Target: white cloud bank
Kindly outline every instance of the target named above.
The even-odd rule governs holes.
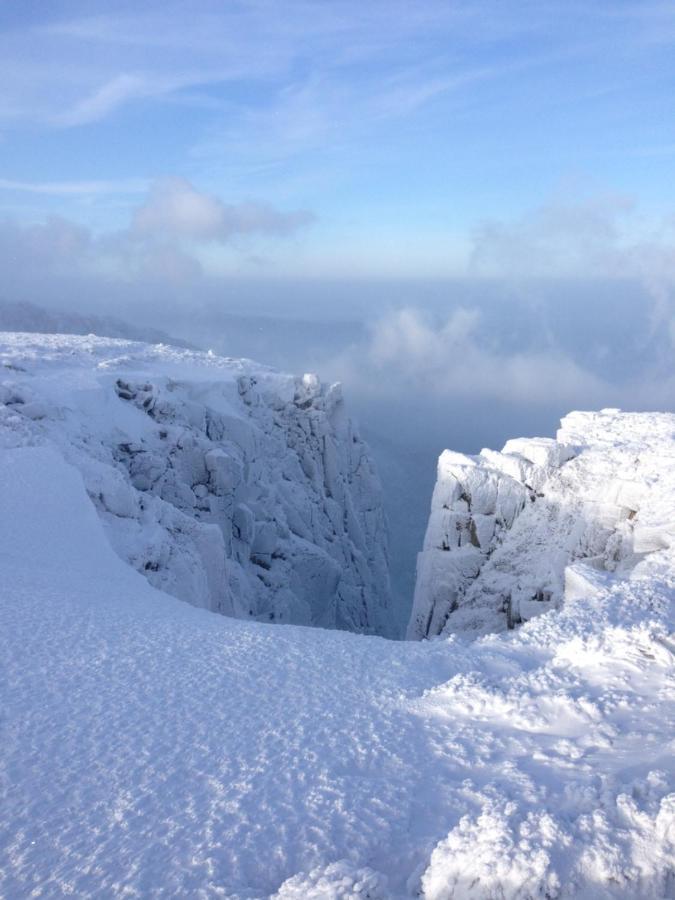
[[[314,221],[313,213],[302,210],[286,212],[262,203],[227,204],[214,195],[198,190],[186,180],[174,178],[161,181],[151,187],[146,198],[132,213],[129,226],[119,231],[100,234],[60,216],[52,216],[41,222],[24,224],[8,218],[0,221],[0,264],[11,282],[12,275],[20,281],[31,280],[37,272],[45,276],[54,274],[80,278],[103,274],[121,281],[149,277],[182,283],[199,278],[203,271],[199,250],[214,244],[224,247],[238,243],[234,253],[241,256],[247,252],[247,241],[258,241],[273,237],[289,237]],[[36,185],[20,183],[17,189],[56,191],[59,185]],[[62,190],[77,192],[78,185],[67,184]]]
[[[314,221],[314,215],[308,211],[282,212],[268,205],[257,203],[226,204],[213,195],[198,191],[186,179],[170,178],[156,183],[151,190],[147,199],[135,212],[131,231],[138,236],[161,236],[178,239],[227,243],[235,236],[257,234],[284,236],[291,234]]]
[[[611,277],[675,280],[675,217],[672,213],[645,215],[632,196],[616,193],[555,196],[548,201],[512,220],[492,220],[483,222],[474,231],[472,248],[468,262],[471,271],[481,276],[516,277]]]
[[[516,353],[502,345],[486,343],[481,336],[482,316],[479,310],[459,307],[439,322],[417,309],[407,308],[391,312],[373,323],[368,344],[352,348],[330,362],[330,371],[341,377],[350,388],[373,395],[390,395],[398,382],[402,395],[418,394],[422,405],[431,398],[473,400],[479,405],[486,400],[542,406],[573,404],[582,395],[590,405],[602,402],[607,392],[602,380],[576,363],[560,349],[551,348],[538,352],[526,348]]]

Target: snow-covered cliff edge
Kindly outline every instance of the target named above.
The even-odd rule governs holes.
[[[502,573],[513,589],[528,557],[565,595],[560,611],[472,641],[451,634],[433,641],[393,641],[341,631],[243,621],[183,603],[150,585],[149,580],[197,577],[200,552],[220,546],[221,513],[210,508],[211,522],[159,495],[184,483],[187,447],[215,454],[192,490],[230,477],[229,444],[204,433],[204,409],[231,416],[260,452],[242,454],[249,510],[254,491],[266,486],[266,513],[280,509],[271,487],[289,450],[291,421],[331,421],[329,397],[313,382],[293,381],[250,365],[110,342],[4,338],[0,429],[0,897],[161,896],[289,900],[460,900],[623,900],[672,898],[675,881],[675,416],[579,415],[566,419],[564,443],[576,446],[574,459],[551,459],[553,444],[538,444],[546,476],[509,521],[510,482],[495,494],[504,549],[510,546],[513,568]],[[559,568],[543,564],[569,536],[563,509],[579,515],[581,547],[603,528],[585,528],[606,513],[622,543],[566,566],[562,588]],[[465,530],[479,540],[490,512],[479,488],[499,477],[493,472],[463,485],[472,514]],[[225,574],[238,571],[244,583],[281,565],[276,557],[268,570],[251,559],[225,557]],[[121,550],[147,553],[149,545],[170,555],[133,557],[142,575],[120,558]],[[164,446],[176,448],[157,477],[152,466]],[[346,493],[357,490],[353,469],[340,464]],[[306,477],[305,497],[327,496]],[[275,434],[278,459],[261,451]],[[278,427],[261,425],[269,408]],[[162,563],[146,570],[140,559]],[[505,629],[503,612],[492,617]]]
[[[675,418],[669,414],[632,414],[610,409],[596,413],[574,412],[563,419],[556,440],[540,438],[509,440],[501,452],[484,450],[476,457],[445,451],[439,459],[438,474],[424,546],[418,558],[416,590],[407,637],[415,639],[456,632],[476,634],[510,629],[544,612],[560,606],[573,571],[565,567],[581,558],[594,568],[607,571],[629,571],[646,552],[668,546],[675,533],[675,522],[663,506],[664,486],[675,465]]]
[[[79,469],[116,552],[143,574],[151,584],[197,606],[240,618],[316,625],[369,633],[389,634],[389,585],[386,530],[379,483],[368,451],[346,414],[339,386],[324,387],[315,376],[291,377],[252,363],[164,346],[101,338],[7,333],[0,336],[0,413],[4,445],[51,444]]]

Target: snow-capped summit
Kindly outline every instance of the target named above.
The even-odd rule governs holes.
[[[52,444],[79,470],[115,549],[154,585],[192,604],[232,616],[385,634],[390,633],[387,537],[379,483],[367,449],[347,415],[339,385],[324,386],[315,375],[293,377],[253,363],[172,347],[104,338],[10,333],[0,336],[0,419],[3,444]]]

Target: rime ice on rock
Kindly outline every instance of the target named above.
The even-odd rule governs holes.
[[[115,549],[154,585],[195,605],[232,616],[384,634],[390,633],[387,539],[380,485],[367,449],[347,415],[339,384],[327,387],[314,375],[293,378],[247,361],[222,359],[214,355],[108,339],[12,334],[0,380],[0,401],[18,412],[22,422],[35,421],[36,439],[57,443],[66,459],[80,469]]]
[[[631,565],[634,555],[663,546],[660,527],[650,530],[638,516],[649,488],[648,479],[642,478],[636,444],[625,435],[642,436],[648,441],[649,419],[608,409],[598,413],[572,413],[563,419],[556,440],[541,438],[508,440],[501,453],[486,449],[474,457],[446,451],[439,458],[438,473],[423,550],[418,556],[416,591],[407,637],[418,639],[451,632],[477,634],[511,628],[561,604],[564,592],[565,566],[580,558],[599,569],[612,571]]]

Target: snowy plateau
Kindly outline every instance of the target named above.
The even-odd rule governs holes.
[[[675,636],[675,416],[656,413],[572,413],[555,438],[509,441],[501,453],[442,454],[417,581],[408,641],[391,641],[389,565],[381,488],[368,451],[348,417],[338,388],[193,350],[102,338],[5,333],[0,342],[0,897],[175,897],[298,900],[401,898],[515,900],[675,897]]]

